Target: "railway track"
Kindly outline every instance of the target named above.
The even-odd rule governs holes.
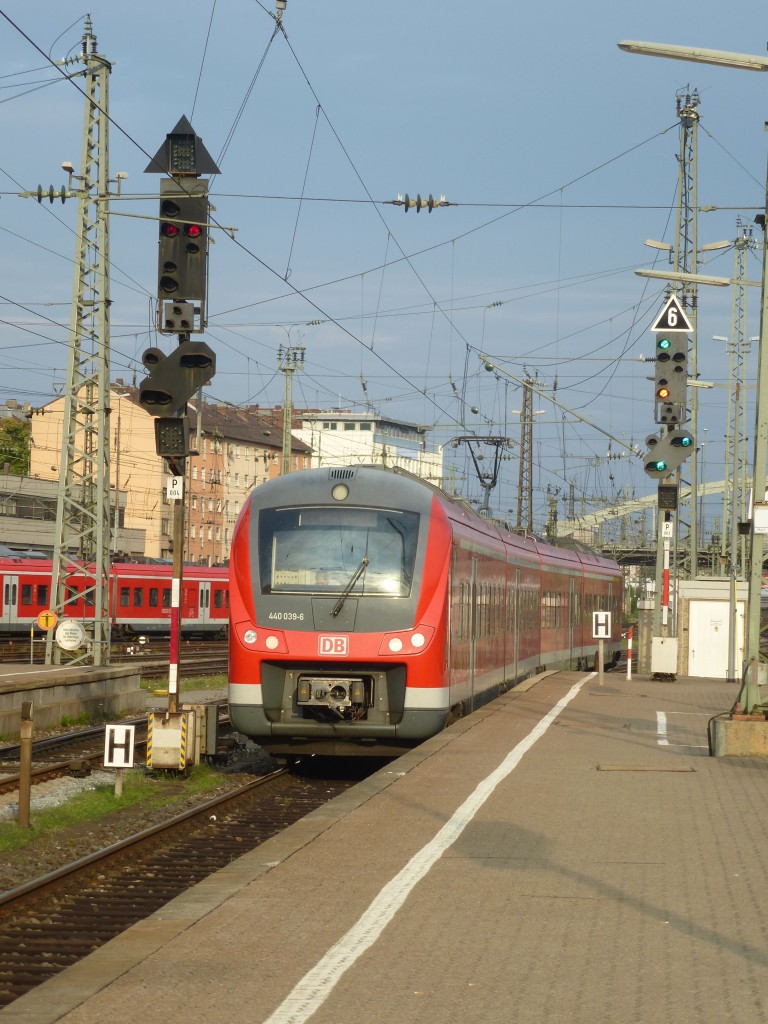
[[[137,639],[130,641],[112,641],[110,659],[111,663],[116,665],[142,661],[164,661],[167,667],[169,656],[169,640],[161,638],[151,638],[142,643]],[[28,639],[15,638],[0,640],[0,664],[20,664],[27,665],[33,663],[43,668],[43,657],[38,640],[34,652],[34,663],[30,659],[30,644]],[[227,645],[225,640],[209,640],[199,641],[182,639],[180,647],[180,663],[191,662],[197,659],[227,659]]]
[[[32,785],[69,775],[86,776],[93,768],[102,767],[104,755],[105,725],[100,725],[34,741],[32,745]],[[0,795],[18,790],[20,747],[17,743],[0,747]],[[124,719],[122,724],[132,724],[136,728],[134,746],[139,761],[146,746],[148,721],[146,716]],[[227,724],[225,699],[213,701],[219,706],[220,737],[224,738],[223,728]]]
[[[281,770],[215,799],[29,883],[0,894],[0,1009],[68,967],[225,865],[254,848],[355,783],[356,779],[307,780]]]

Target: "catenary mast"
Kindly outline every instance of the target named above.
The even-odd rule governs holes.
[[[108,83],[111,65],[97,50],[97,41],[87,15],[80,59],[84,65],[82,76],[85,107],[79,186],[73,193],[78,199],[75,263],[61,457],[51,587],[51,609],[66,617],[68,586],[75,581],[83,604],[93,611],[93,631],[84,652],[72,660],[108,664],[110,656],[109,601],[110,508],[109,471],[109,334]],[[49,632],[46,644],[46,663],[61,662],[61,651]],[[73,558],[84,566],[71,580]]]

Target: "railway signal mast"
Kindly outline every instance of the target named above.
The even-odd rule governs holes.
[[[676,645],[667,634],[672,624],[668,621],[670,589],[670,554],[673,536],[673,514],[678,508],[679,478],[670,484],[669,479],[695,451],[695,441],[692,433],[683,427],[687,419],[687,400],[689,335],[694,329],[677,296],[671,295],[651,329],[656,335],[656,356],[654,390],[654,419],[661,427],[660,433],[650,435],[646,440],[648,451],[644,466],[646,474],[659,481],[659,508],[664,514],[659,516],[660,542],[657,549],[656,584],[657,601],[655,606],[651,669],[653,675],[674,675],[676,671]]]
[[[215,353],[205,342],[191,340],[190,334],[204,332],[207,323],[206,306],[209,215],[208,180],[199,178],[202,173],[219,174],[218,168],[187,119],[183,116],[150,162],[145,172],[169,175],[160,181],[160,199],[157,286],[157,330],[162,334],[177,335],[178,345],[169,355],[154,347],[146,350],[141,358],[150,375],[140,384],[139,404],[155,418],[156,451],[169,466],[168,496],[174,503],[173,548],[168,713],[178,713],[178,671],[181,625],[181,601],[184,558],[184,515],[186,460],[190,454],[187,403],[215,375]]]

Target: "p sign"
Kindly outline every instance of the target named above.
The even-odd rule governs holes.
[[[104,759],[104,767],[121,768],[133,768],[135,725],[109,724],[106,726]]]
[[[593,630],[592,635],[593,639],[610,639],[612,631],[611,628],[611,612],[605,611],[593,611]]]

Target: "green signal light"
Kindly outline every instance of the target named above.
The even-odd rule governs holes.
[[[680,445],[683,447],[689,447],[692,442],[692,438],[686,436],[680,439]]]
[[[667,463],[663,460],[659,460],[654,463],[655,470],[661,472],[667,469]]]
[[[658,342],[658,348],[666,351],[671,347],[671,343],[670,339],[666,337],[661,337]]]

